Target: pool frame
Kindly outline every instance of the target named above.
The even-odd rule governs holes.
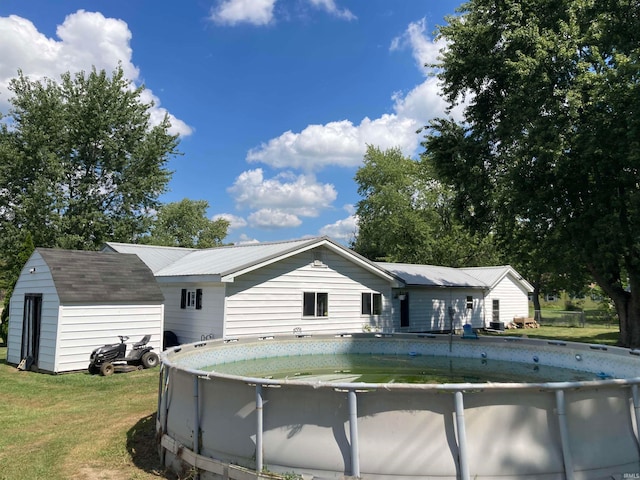
[[[417,478],[486,479],[511,478],[557,480],[563,479],[640,478],[640,399],[639,395],[640,351],[606,346],[502,336],[468,339],[453,335],[415,334],[362,334],[319,336],[303,335],[214,340],[175,347],[163,352],[159,383],[157,429],[163,465],[177,472],[195,468],[203,478],[256,478],[266,476],[265,470],[314,478],[413,479]],[[201,370],[202,366],[245,359],[318,354],[360,353],[425,355],[476,358],[482,361],[502,360],[575,369],[600,375],[603,380],[574,382],[518,383],[401,384],[335,383],[286,379],[282,380],[236,376]]]

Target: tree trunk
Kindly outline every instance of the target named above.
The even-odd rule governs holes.
[[[537,322],[540,322],[542,319],[542,313],[540,301],[540,282],[534,282],[533,285],[534,289],[532,293],[532,298],[534,310],[534,317]],[[536,312],[539,312],[539,314],[536,318]]]
[[[619,326],[620,330],[618,342],[618,346],[630,348],[640,348],[640,283],[635,275],[630,276],[630,291],[625,290],[618,281],[613,283],[605,281],[605,277],[592,270],[596,281],[602,289],[613,301],[619,321]]]

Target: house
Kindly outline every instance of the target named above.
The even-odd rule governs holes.
[[[139,340],[146,334],[151,334],[150,344],[159,352],[162,346],[164,298],[151,270],[135,255],[113,253],[37,248],[26,262],[15,286],[10,302],[7,347],[7,362],[44,372],[57,373],[86,369],[89,363],[89,356],[93,349],[104,344],[119,342],[118,335],[130,336],[131,342]]]
[[[500,328],[517,316],[527,316],[529,284],[510,266],[459,269],[435,266],[372,262],[324,236],[290,241],[226,246],[202,250],[109,242],[100,253],[38,248],[25,265],[11,299],[10,309],[8,362],[15,364],[27,359],[42,371],[59,372],[86,368],[91,350],[103,344],[117,342],[116,335],[126,335],[135,340],[151,333],[153,348],[162,349],[162,335],[170,330],[177,338],[178,343],[188,343],[210,339],[300,334],[332,334],[368,331],[393,332],[419,332],[459,330],[464,326]]]
[[[532,286],[525,280],[510,266],[463,268],[454,268],[438,266],[391,263],[378,263],[381,267],[393,274],[404,283],[404,288],[394,292],[394,299],[397,304],[395,325],[397,331],[447,331],[452,329],[459,330],[466,324],[470,324],[473,328],[491,328],[501,330],[517,316],[528,316],[528,293],[533,290]]]
[[[324,237],[291,241],[226,246],[203,250],[116,243],[107,243],[105,251],[137,254],[152,270],[165,298],[164,328],[173,332],[181,344],[208,339],[291,334],[327,334],[362,331],[369,328],[394,330],[392,290],[403,285],[393,274],[349,249]]]

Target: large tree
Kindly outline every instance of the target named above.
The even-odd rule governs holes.
[[[451,191],[432,177],[427,165],[404,156],[398,148],[383,151],[376,147],[368,146],[363,165],[357,172],[355,178],[359,186],[358,192],[362,198],[357,205],[359,230],[353,245],[355,251],[373,260],[444,265],[459,267],[491,264],[497,260],[490,236],[471,235],[454,216]]]
[[[437,65],[445,96],[452,106],[464,101],[464,118],[460,123],[450,118],[432,121],[426,134],[424,158],[432,165],[438,176],[454,186],[467,220],[495,233],[497,238],[539,269],[581,275],[587,272],[614,301],[620,321],[620,345],[640,347],[640,3],[636,0],[470,0],[438,32],[449,44]]]
[[[134,241],[148,230],[160,195],[165,191],[171,176],[166,164],[177,152],[178,138],[168,132],[170,126],[167,116],[158,126],[150,123],[150,106],[141,99],[143,87],[134,88],[118,66],[109,76],[106,71],[62,75],[60,80],[32,80],[21,73],[10,82],[11,108],[0,129],[0,224],[3,234],[0,243],[0,253],[9,251],[11,245],[19,244],[25,232],[31,232],[35,246],[96,249],[105,241]]]
[[[184,199],[179,202],[168,203],[159,208],[156,220],[151,229],[151,236],[145,240],[152,244],[157,245],[197,248],[208,248],[222,245],[222,241],[226,237],[229,224],[228,220],[222,219],[212,220],[208,218],[206,212],[209,206],[207,200],[196,200]]]

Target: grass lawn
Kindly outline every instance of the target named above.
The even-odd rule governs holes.
[[[572,341],[585,343],[609,345],[615,346],[618,339],[619,331],[617,328],[602,326],[572,327],[545,326],[537,328],[516,329],[506,330],[504,334],[497,335],[520,336],[525,336],[531,338]]]
[[[161,470],[155,443],[155,413],[157,408],[158,368],[104,377],[80,373],[57,375],[38,374],[20,371],[6,363],[6,347],[1,347],[0,353],[0,480],[119,480],[176,479]]]
[[[6,364],[6,348],[2,347],[0,353],[0,480],[123,480],[176,479],[175,475],[162,471],[157,454],[155,438],[155,414],[157,406],[158,368],[104,377],[82,373],[50,375],[19,371],[14,367]],[[504,335],[615,345],[618,334],[617,328],[605,327],[554,327],[530,329],[507,330]]]

